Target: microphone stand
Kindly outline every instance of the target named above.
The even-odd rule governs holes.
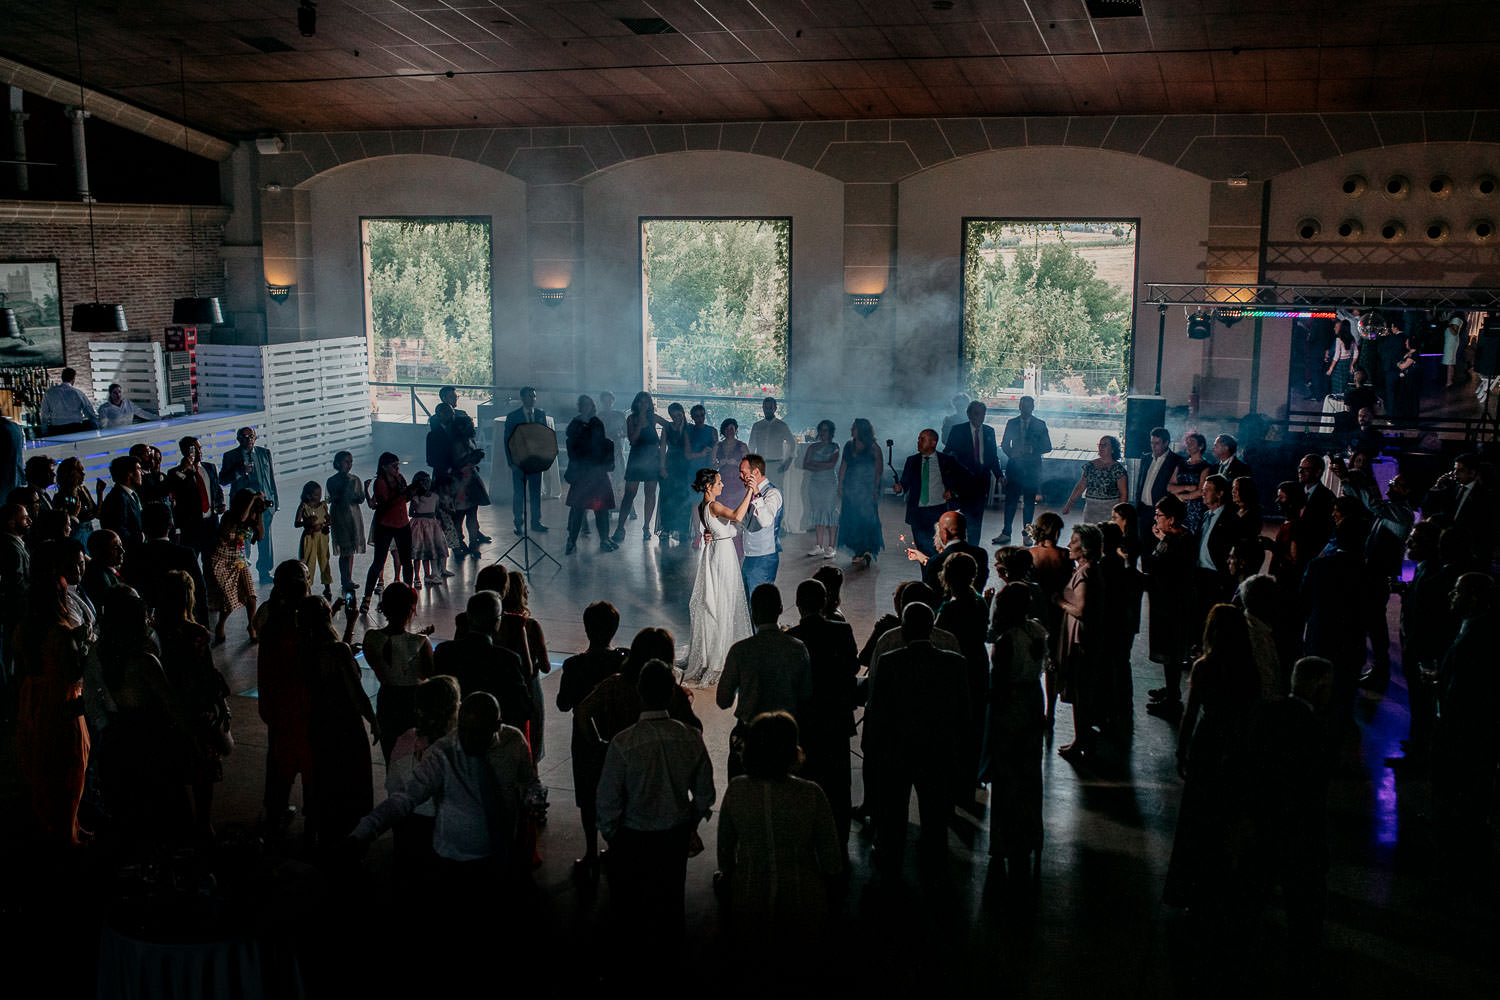
[[[887,451],[887,463],[893,478],[893,486],[899,483],[899,475],[895,469],[893,461],[893,448],[894,444],[893,439],[886,439]]]

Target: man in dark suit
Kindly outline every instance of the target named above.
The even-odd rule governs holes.
[[[213,464],[202,461],[200,445],[196,437],[185,437],[178,442],[182,460],[167,474],[166,487],[172,499],[174,519],[181,541],[199,553],[201,559],[207,559],[215,544],[218,526],[218,516],[224,512],[224,498],[217,471]]]
[[[1292,968],[1307,973],[1316,971],[1315,962],[1321,948],[1328,858],[1326,823],[1326,800],[1330,764],[1324,748],[1322,719],[1331,696],[1333,666],[1322,657],[1304,657],[1296,663],[1291,680],[1291,696],[1262,702],[1256,713],[1249,737],[1249,758],[1256,763],[1249,775],[1249,815],[1254,836],[1248,882],[1257,912],[1264,906],[1275,883],[1281,882],[1287,923],[1288,955]]]
[[[1035,511],[1035,501],[1041,487],[1041,459],[1053,449],[1045,422],[1033,416],[1035,401],[1032,396],[1023,396],[1019,401],[1019,416],[1010,419],[1005,426],[1001,441],[1001,448],[1007,456],[1005,471],[1005,521],[1002,533],[991,540],[994,545],[1010,543],[1014,517],[1018,504],[1022,504],[1024,524],[1031,524]]]
[[[510,412],[505,419],[505,458],[512,475],[512,500],[515,534],[521,534],[523,529],[524,507],[523,491],[530,490],[530,507],[531,531],[546,532],[547,528],[541,521],[541,473],[524,474],[512,459],[510,448],[511,437],[519,426],[530,423],[546,423],[546,412],[535,405],[537,394],[532,386],[524,386],[520,391],[521,406]]]
[[[1230,434],[1220,434],[1214,440],[1212,447],[1213,455],[1218,464],[1215,471],[1232,484],[1235,478],[1251,475],[1250,466],[1237,456],[1237,440]]]
[[[773,583],[760,583],[750,595],[750,611],[756,633],[731,645],[716,691],[716,703],[721,710],[733,707],[736,724],[731,732],[727,775],[732,778],[744,772],[740,752],[745,732],[755,717],[766,712],[785,711],[799,719],[813,692],[808,651],[800,641],[779,629],[778,622],[783,607],[779,591]]]
[[[1301,458],[1297,470],[1297,483],[1303,491],[1305,500],[1300,520],[1305,537],[1316,540],[1320,547],[1332,535],[1333,521],[1334,493],[1320,482],[1326,466],[1321,455],[1310,453]]]
[[[1304,619],[1304,654],[1323,657],[1333,664],[1332,694],[1326,729],[1327,749],[1331,755],[1341,749],[1352,724],[1360,672],[1366,660],[1366,618],[1357,610],[1363,605],[1367,571],[1362,554],[1368,526],[1351,516],[1340,521],[1329,549],[1310,562],[1301,582],[1299,596]]]
[[[799,584],[795,596],[800,619],[786,634],[802,642],[808,651],[812,694],[799,719],[800,742],[806,756],[800,775],[819,784],[828,798],[842,845],[847,846],[851,817],[851,777],[849,740],[854,734],[855,677],[859,669],[857,644],[851,627],[847,622],[830,620],[823,615],[828,590],[818,580],[806,580]]]
[[[123,573],[126,582],[135,589],[152,611],[158,607],[165,588],[167,573],[177,570],[187,573],[193,582],[195,596],[194,615],[199,623],[209,622],[204,579],[196,552],[189,546],[173,542],[170,538],[173,522],[171,511],[165,502],[159,501],[145,505],[140,516],[141,529],[146,541],[127,552]]]
[[[124,543],[128,551],[143,543],[145,539],[141,520],[142,504],[138,491],[142,481],[142,469],[137,459],[128,455],[115,457],[110,463],[109,470],[113,485],[100,504],[99,517],[101,527],[114,531]]]
[[[962,655],[939,649],[932,644],[933,611],[924,604],[912,603],[903,611],[901,628],[905,647],[882,655],[879,671],[871,680],[863,734],[867,789],[874,789],[877,814],[877,869],[899,875],[903,862],[910,794],[916,788],[920,816],[919,853],[927,862],[941,861],[946,852],[947,824],[953,808],[953,780],[970,714],[966,663]]]
[[[917,453],[907,458],[895,489],[898,495],[904,495],[907,507],[906,522],[912,529],[914,547],[930,558],[936,555],[933,533],[938,519],[966,486],[967,472],[952,456],[937,453],[938,437],[936,431],[929,428],[921,431],[917,443]]]
[[[463,636],[439,644],[434,652],[434,675],[451,675],[458,681],[462,695],[466,697],[476,691],[484,691],[494,696],[501,706],[501,719],[521,730],[533,716],[532,700],[526,683],[524,667],[518,655],[496,643],[501,615],[501,598],[493,591],[478,591],[467,602],[465,616],[467,631]]]
[[[1467,542],[1467,547],[1484,565],[1488,565],[1494,546],[1494,497],[1480,476],[1481,457],[1473,453],[1465,453],[1456,457],[1451,473],[1442,476],[1429,492],[1423,506],[1447,527],[1457,530]]]
[[[986,550],[965,540],[967,535],[964,514],[958,511],[949,511],[940,516],[935,531],[935,544],[939,554],[930,558],[914,548],[906,549],[908,558],[923,565],[923,581],[937,593],[943,593],[942,576],[943,567],[952,556],[961,552],[968,554],[975,560],[978,570],[973,589],[983,592],[989,573],[989,558]]]
[[[1206,510],[1198,535],[1196,546],[1196,564],[1197,589],[1203,603],[1204,613],[1212,605],[1228,598],[1233,579],[1228,568],[1228,556],[1238,532],[1233,515],[1235,511],[1229,502],[1230,484],[1222,475],[1209,475],[1204,482],[1202,497]]]
[[[1458,633],[1442,659],[1438,668],[1437,717],[1433,748],[1432,812],[1440,846],[1451,851],[1455,868],[1487,855],[1489,848],[1488,820],[1497,758],[1494,717],[1495,704],[1500,697],[1500,675],[1496,669],[1495,584],[1487,573],[1469,572],[1457,577],[1450,596],[1452,611],[1462,621]]]
[[[1156,427],[1150,433],[1151,460],[1146,465],[1141,475],[1136,500],[1138,528],[1143,552],[1149,553],[1155,548],[1157,541],[1154,535],[1155,519],[1155,506],[1168,492],[1167,487],[1173,483],[1178,469],[1182,462],[1181,456],[1171,450],[1171,434],[1165,427]]]
[[[263,530],[258,546],[257,567],[261,583],[269,583],[276,564],[272,550],[271,531],[273,515],[279,508],[279,498],[275,481],[271,453],[267,448],[256,445],[257,433],[253,427],[245,426],[236,431],[239,447],[224,454],[221,465],[221,478],[231,499],[239,490],[247,488],[265,495],[268,505],[261,513]]]
[[[969,404],[966,410],[968,421],[952,425],[945,443],[945,452],[957,460],[967,473],[967,480],[959,494],[959,508],[967,522],[967,541],[976,546],[981,536],[981,525],[991,486],[992,479],[1003,483],[1004,477],[1000,467],[994,429],[985,423],[987,409],[984,403],[975,400]]]

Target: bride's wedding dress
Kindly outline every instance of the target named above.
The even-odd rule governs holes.
[[[716,683],[722,671],[729,648],[736,642],[751,635],[752,629],[739,560],[733,541],[737,533],[736,524],[708,513],[707,504],[700,504],[694,514],[701,531],[712,535],[712,541],[702,542],[698,569],[690,601],[691,636],[684,682],[696,686],[708,686]]]

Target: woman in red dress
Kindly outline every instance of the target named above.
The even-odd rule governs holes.
[[[17,726],[18,764],[30,793],[33,815],[44,842],[77,847],[88,836],[78,824],[78,810],[83,794],[90,739],[83,713],[84,628],[71,617],[68,588],[81,582],[86,560],[82,544],[66,538],[41,544],[32,555],[28,612],[18,631],[20,682]]]

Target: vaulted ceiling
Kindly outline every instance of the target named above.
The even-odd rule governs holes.
[[[808,120],[943,115],[1325,112],[1492,107],[1494,66],[1500,65],[1500,17],[1493,3],[1392,0],[631,0],[319,0],[314,35],[299,33],[299,0],[84,0],[76,6],[84,77],[89,86],[170,118],[180,118],[179,58],[186,78],[189,124],[228,137],[260,132],[480,125],[546,125],[787,119]],[[0,0],[0,55],[73,81],[80,74],[72,5],[61,0]]]

